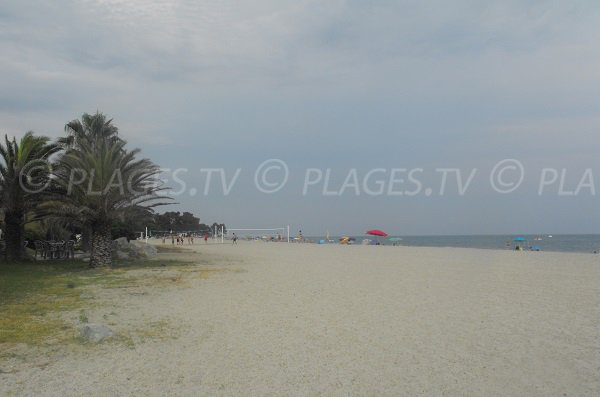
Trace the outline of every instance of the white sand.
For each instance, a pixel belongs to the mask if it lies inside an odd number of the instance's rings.
[[[352,246],[244,242],[236,246],[195,244],[199,253],[182,256],[215,263],[213,267],[227,269],[206,279],[190,278],[188,286],[144,290],[146,294],[128,294],[126,290],[102,298],[103,303],[92,315],[101,322],[103,314],[115,312],[117,331],[166,320],[177,336],[169,339],[147,338],[132,347],[117,341],[94,346],[67,346],[16,367],[14,373],[0,375],[0,391],[23,395],[175,395],[278,396],[282,395],[497,396],[600,396],[600,257],[589,254],[531,253],[467,249]]]

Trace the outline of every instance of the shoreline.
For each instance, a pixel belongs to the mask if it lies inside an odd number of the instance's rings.
[[[475,249],[508,251],[515,250],[513,237],[506,235],[432,235],[430,236],[403,236],[401,241],[395,244],[385,239],[380,239],[383,246],[425,247],[432,248],[470,248]],[[550,238],[545,238],[542,240],[526,239],[525,242],[529,247],[540,247],[539,251],[527,249],[522,251],[548,252],[583,253],[595,254],[600,252],[600,234],[569,234],[567,235],[554,235]],[[445,240],[452,239],[472,240],[476,243],[473,246],[463,242],[458,243],[456,242],[431,243],[426,240]],[[325,238],[322,236],[307,237],[307,243],[323,245],[337,244],[338,237],[333,238],[337,242],[320,244],[319,240]],[[483,239],[494,239],[494,246],[477,245],[478,240]],[[373,238],[366,236],[352,236],[357,240],[353,245],[362,245],[360,240],[364,238],[373,240]],[[586,247],[574,248],[569,248],[570,244],[577,246],[582,244]],[[511,248],[504,247],[506,242],[511,242]],[[567,242],[561,241],[565,239],[579,238]],[[492,244],[492,240],[487,240],[483,244]],[[563,247],[556,247],[555,244],[559,244]],[[416,242],[414,240],[423,240]],[[530,237],[532,235],[524,235]]]
[[[314,245],[321,246],[366,247],[375,247],[382,248],[382,247],[398,249],[399,248],[412,248],[435,249],[448,249],[471,250],[485,251],[504,252],[533,253],[536,254],[567,254],[590,255],[598,255],[598,253],[583,251],[569,251],[547,250],[535,251],[526,249],[521,251],[518,251],[514,249],[498,248],[474,247],[444,246],[420,245],[397,244],[395,246],[391,244],[371,245],[362,244],[358,243],[345,245],[337,243],[327,243],[321,244],[314,241],[309,241],[305,242],[290,242],[289,245]],[[278,242],[250,241],[241,239],[243,240],[238,240],[238,243],[277,244],[289,244],[286,242]],[[224,243],[210,243],[207,245],[230,245],[231,241],[225,240]],[[199,245],[201,243],[197,243],[189,246],[192,247]]]

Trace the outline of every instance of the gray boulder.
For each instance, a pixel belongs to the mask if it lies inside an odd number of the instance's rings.
[[[150,244],[146,244],[145,241],[133,241],[129,243],[135,253],[137,257],[144,258],[149,258],[154,257],[158,254],[157,249],[154,245]]]
[[[80,335],[84,340],[89,342],[98,343],[106,339],[112,338],[114,334],[112,330],[105,326],[101,324],[83,324],[79,329]]]
[[[118,250],[125,250],[128,248],[129,244],[129,242],[126,237],[122,237],[113,241],[113,249]]]
[[[121,260],[134,259],[146,259],[151,258],[157,255],[157,250],[154,245],[148,244],[144,241],[134,240],[128,243],[127,238],[123,237],[113,241],[113,256]]]

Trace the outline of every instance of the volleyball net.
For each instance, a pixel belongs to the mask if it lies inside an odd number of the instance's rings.
[[[227,228],[225,233],[229,239],[232,237],[233,233],[235,233],[237,237],[244,237],[261,238],[266,237],[274,239],[278,239],[281,241],[285,241],[290,242],[290,226],[288,225],[284,227],[266,228]]]

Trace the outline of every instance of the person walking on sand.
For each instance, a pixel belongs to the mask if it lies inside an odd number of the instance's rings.
[[[207,244],[208,237],[208,233],[206,233],[205,232],[204,237],[205,244]]]
[[[237,237],[235,233],[233,233],[232,241],[232,245],[237,245]]]

